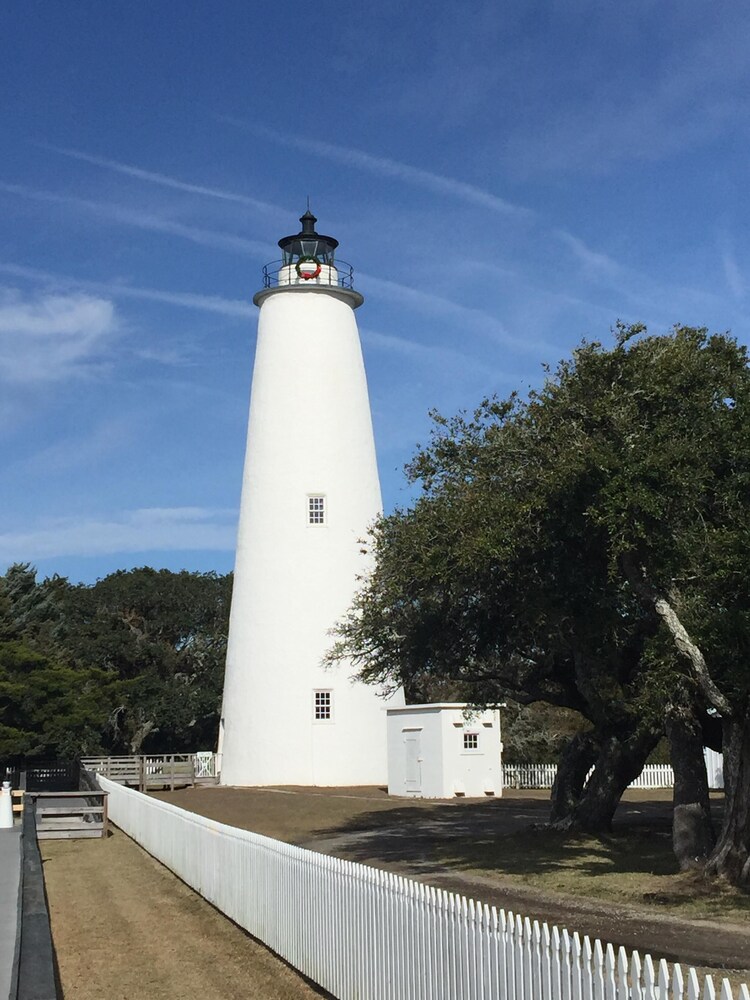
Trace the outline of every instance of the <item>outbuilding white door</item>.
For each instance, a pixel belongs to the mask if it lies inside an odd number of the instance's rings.
[[[405,788],[406,792],[415,793],[421,792],[421,730],[412,730],[404,732],[404,739],[406,758],[406,775]]]

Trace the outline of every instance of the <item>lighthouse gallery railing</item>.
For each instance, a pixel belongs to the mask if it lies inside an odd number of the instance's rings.
[[[263,266],[263,288],[285,287],[290,285],[311,287],[322,286],[338,287],[350,290],[354,289],[354,271],[352,265],[344,261],[337,259],[334,263],[322,265],[318,276],[306,279],[297,275],[294,264],[281,260],[273,261]]]

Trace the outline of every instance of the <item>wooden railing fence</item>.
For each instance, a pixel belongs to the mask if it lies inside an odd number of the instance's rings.
[[[107,836],[107,794],[101,790],[95,778],[76,761],[30,762],[5,771],[20,786],[11,791],[14,817],[23,814],[27,804],[33,809],[36,819],[36,836],[40,839],[102,838]]]
[[[160,755],[137,755],[106,757],[83,757],[81,763],[86,770],[120,783],[139,788],[143,791],[152,788],[169,788],[184,787],[204,782],[215,783],[218,779],[217,754],[207,753],[179,753]]]
[[[218,909],[340,1000],[582,1000],[750,1000],[747,985],[734,991],[726,979],[718,991],[711,977],[620,949],[562,930],[387,872],[309,851],[202,817],[102,778],[101,785],[109,792],[112,821]]]
[[[107,792],[86,790],[59,792],[25,792],[25,799],[34,802],[35,808],[38,839],[65,839],[98,838],[106,837],[108,821]]]

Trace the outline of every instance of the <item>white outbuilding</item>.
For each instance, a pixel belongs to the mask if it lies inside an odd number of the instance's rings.
[[[710,789],[724,789],[724,781],[723,754],[715,751],[707,747],[704,747],[704,756],[707,772],[708,784]]]
[[[387,712],[388,736],[388,791],[391,795],[435,798],[502,796],[501,736],[499,710],[471,711],[465,703],[438,703],[400,707],[388,707]]]

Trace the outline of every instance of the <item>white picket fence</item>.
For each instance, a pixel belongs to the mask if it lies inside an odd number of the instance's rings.
[[[503,783],[505,787],[527,789],[546,789],[552,787],[557,773],[557,764],[529,764],[525,765],[503,764]],[[628,788],[651,789],[671,788],[674,784],[674,773],[671,765],[646,765],[637,779],[630,784]],[[723,787],[723,781],[721,785],[711,784],[711,787]]]
[[[391,873],[312,852],[199,816],[100,777],[101,787],[109,793],[110,820],[222,912],[340,1000],[600,1000],[750,1000],[750,991],[743,985],[735,995],[726,979],[718,991],[710,976],[700,980],[694,969],[682,969],[590,940]]]
[[[503,786],[508,788],[527,789],[551,789],[557,773],[557,764],[503,764]]]
[[[674,772],[671,765],[646,765],[640,775],[634,781],[630,783],[629,788],[653,789],[666,788],[672,788],[674,785]]]

